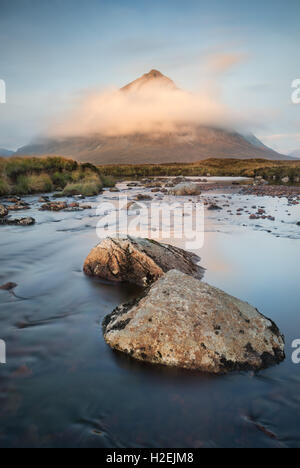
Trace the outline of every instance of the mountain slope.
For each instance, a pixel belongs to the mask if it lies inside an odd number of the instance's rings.
[[[20,155],[34,155],[55,154],[70,157],[83,162],[87,161],[96,164],[124,164],[169,163],[176,162],[185,163],[194,162],[210,158],[238,158],[242,159],[255,158],[261,158],[274,160],[291,158],[280,154],[267,147],[253,135],[244,136],[236,132],[217,128],[192,124],[177,125],[175,130],[167,132],[166,131],[142,133],[137,132],[124,135],[109,136],[101,134],[83,136],[42,139],[22,148],[16,152]],[[165,76],[156,69],[151,71],[119,90],[133,98],[138,95],[148,95],[149,90],[158,90],[160,97],[166,89],[166,93],[178,90],[172,80]]]
[[[15,152],[2,148],[0,148],[0,157],[9,157],[13,155],[14,153]]]
[[[296,150],[294,150],[294,151],[290,153],[290,156],[294,158],[300,158],[300,149]]]

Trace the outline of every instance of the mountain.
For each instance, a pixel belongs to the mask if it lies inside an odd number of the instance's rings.
[[[261,158],[274,160],[283,159],[291,159],[287,156],[282,155],[267,147],[252,134],[244,135],[217,127],[189,124],[176,125],[176,130],[163,130],[152,132],[133,131],[127,134],[91,134],[84,136],[41,138],[17,151],[17,155],[36,155],[53,154],[70,157],[82,162],[90,162],[96,164],[111,164],[184,163],[194,162],[210,158],[238,158],[242,159]],[[172,100],[178,90],[174,82],[157,70],[153,70],[120,89],[121,95],[127,99],[128,105],[134,104],[136,97],[142,96],[147,105],[152,105],[151,98],[153,91],[158,93],[154,96],[164,99],[165,93]],[[125,124],[128,111],[126,107],[124,115]],[[146,119],[149,106],[146,110]]]
[[[14,153],[15,152],[2,148],[0,148],[0,157],[9,157],[13,155]]]
[[[300,149],[296,150],[295,150],[289,154],[292,158],[300,158]]]
[[[142,91],[148,87],[149,85],[154,83],[159,86],[163,88],[177,89],[175,83],[169,78],[164,75],[158,70],[152,69],[150,72],[145,74],[141,77],[130,83],[122,88],[121,87],[121,91],[129,92],[133,92]]]

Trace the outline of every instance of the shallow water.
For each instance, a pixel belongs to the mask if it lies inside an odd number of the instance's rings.
[[[291,363],[292,341],[300,337],[300,299],[299,276],[300,264],[299,229],[294,222],[300,220],[299,206],[287,207],[287,200],[262,199],[232,195],[231,206],[260,205],[277,211],[276,222],[250,222],[248,215],[228,217],[225,210],[216,213],[206,212],[205,242],[200,252],[203,266],[207,268],[204,280],[258,307],[261,312],[275,321],[286,336],[286,361],[280,365],[258,373],[236,373],[219,377],[146,365],[111,351],[104,342],[101,330],[102,319],[118,304],[138,294],[137,288],[127,285],[111,285],[85,277],[82,268],[85,257],[98,241],[95,228],[98,218],[94,210],[75,213],[38,212],[37,197],[27,197],[34,204],[32,209],[17,216],[29,215],[36,218],[37,224],[31,228],[1,227],[0,236],[1,267],[0,284],[12,281],[18,284],[14,294],[0,290],[0,337],[7,343],[7,365],[0,365],[0,447],[244,447],[300,447],[300,365]],[[105,193],[99,200],[116,198],[116,194]],[[222,193],[208,195],[222,201]],[[97,207],[97,199],[92,199],[93,206]],[[133,196],[136,190],[127,193]]]

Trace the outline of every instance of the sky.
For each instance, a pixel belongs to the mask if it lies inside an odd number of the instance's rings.
[[[300,0],[253,0],[249,2],[238,0],[85,0],[0,0],[0,79],[6,82],[6,104],[0,104],[0,147],[15,149],[26,144],[45,132],[56,117],[69,109],[77,98],[88,91],[99,91],[122,86],[154,68],[171,78],[179,88],[199,93],[211,75],[208,71],[214,69],[214,78],[211,82],[212,90],[233,113],[249,117],[249,131],[253,131],[266,144],[285,154],[300,148],[300,105],[292,102],[292,82],[300,77],[299,51],[300,37]]]

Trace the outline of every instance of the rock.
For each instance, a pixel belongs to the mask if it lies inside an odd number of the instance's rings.
[[[5,206],[0,204],[0,218],[6,217],[8,215],[8,211],[6,207]]]
[[[131,356],[136,359],[152,363],[197,370],[217,374],[242,370],[258,370],[284,361],[284,338],[273,321],[260,314],[254,307],[211,286],[178,271],[172,270],[154,284],[143,297],[128,304],[120,306],[104,319],[103,326],[104,337],[108,345]]]
[[[136,201],[148,201],[152,200],[152,197],[148,195],[142,194],[138,194],[135,198]]]
[[[222,208],[215,204],[210,204],[212,205],[209,205],[207,209],[212,211],[217,210],[222,210]]]
[[[113,193],[117,193],[121,191],[116,187],[112,187],[112,189],[111,187],[109,191]]]
[[[300,222],[297,222],[296,225],[299,226],[300,226]]]
[[[178,196],[190,196],[199,195],[201,194],[201,190],[199,186],[195,184],[191,183],[181,183],[177,185],[169,192],[173,195]]]
[[[65,209],[69,207],[68,206],[66,202],[51,202],[44,204],[41,206],[39,210],[42,211],[60,211]]]
[[[8,218],[0,219],[0,225],[7,225],[26,226],[30,226],[35,224],[35,219],[30,217],[26,217],[28,218],[14,219]]]
[[[133,202],[128,202],[126,206],[125,205],[125,210],[130,211],[128,210],[134,209],[135,206],[137,208],[135,209],[140,209],[140,208],[136,203],[132,201]]]
[[[290,182],[290,178],[288,176],[283,178],[280,180],[284,183],[289,183]]]
[[[11,203],[15,203],[14,204],[19,202],[22,200],[18,197],[9,197],[11,198],[7,198],[7,202]]]
[[[0,290],[3,290],[10,291],[14,289],[18,286],[17,284],[12,282],[9,282],[5,284],[1,286],[0,285]]]
[[[90,252],[84,264],[84,272],[90,276],[95,276],[106,280],[118,282],[128,282],[136,284],[143,287],[148,286],[159,278],[166,272],[174,268],[188,274],[199,278],[203,278],[204,270],[195,263],[200,261],[200,258],[193,254],[172,246],[159,243],[155,241],[147,239],[140,239],[127,236],[117,238],[108,238],[104,240]]]
[[[49,201],[49,197],[43,196],[41,196],[38,201],[40,203],[48,203]]]
[[[18,211],[30,209],[30,207],[27,203],[23,202],[18,202],[17,204],[13,205],[7,206],[7,209],[10,211]]]

